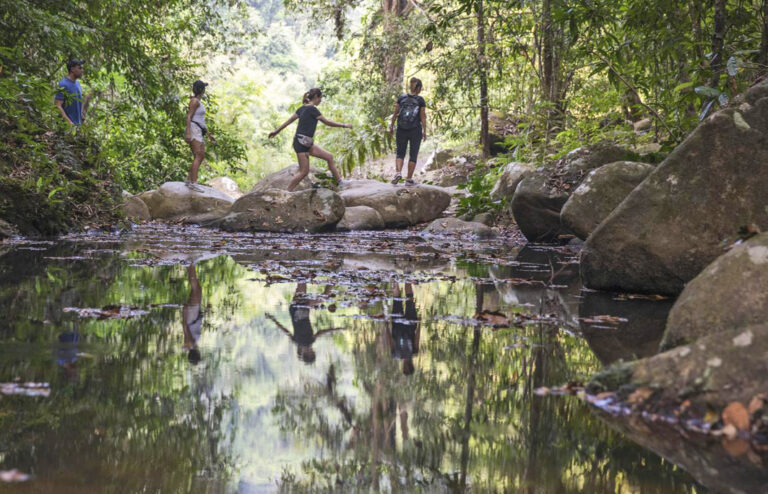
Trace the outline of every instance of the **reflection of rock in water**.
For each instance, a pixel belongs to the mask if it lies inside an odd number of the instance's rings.
[[[620,359],[629,361],[657,354],[667,318],[674,301],[670,299],[658,301],[645,299],[617,300],[614,294],[603,292],[588,292],[583,294],[583,298],[579,308],[580,324],[581,331],[593,351],[605,366]],[[626,320],[610,322],[587,322],[583,320],[605,315]]]
[[[768,484],[768,471],[763,464],[761,458],[753,453],[745,453],[741,445],[735,441],[723,442],[696,435],[683,437],[673,428],[660,424],[650,424],[635,416],[629,420],[598,413],[601,417],[613,427],[641,446],[650,450],[671,462],[681,467],[706,488],[716,492],[739,494],[765,492]]]
[[[515,266],[491,267],[490,274],[505,304],[529,306],[530,313],[555,314],[562,324],[574,328],[578,328],[578,308],[581,285],[576,254],[568,249],[527,245],[518,253]],[[527,280],[531,283],[524,283],[518,280]],[[510,279],[519,279],[516,281],[504,281]]]

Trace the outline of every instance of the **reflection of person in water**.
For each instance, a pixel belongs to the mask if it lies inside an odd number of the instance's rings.
[[[58,335],[58,340],[61,345],[57,348],[56,357],[57,363],[64,371],[68,379],[73,380],[77,377],[78,372],[77,365],[79,351],[78,344],[80,342],[79,333],[76,326],[72,331],[64,331]]]
[[[203,319],[203,312],[201,307],[202,295],[202,290],[196,274],[196,269],[194,264],[190,264],[187,269],[188,280],[190,284],[190,292],[188,300],[182,309],[182,320],[184,335],[184,341],[183,348],[188,351],[188,359],[192,364],[196,364],[201,360],[201,356],[197,346],[197,343],[200,337]]]
[[[337,330],[339,328],[331,328],[319,331],[315,333],[313,330],[310,319],[310,304],[311,300],[307,297],[307,287],[306,283],[298,283],[289,310],[291,317],[293,328],[293,334],[284,327],[272,316],[268,314],[266,315],[275,322],[279,328],[291,338],[297,346],[297,354],[300,360],[308,364],[313,363],[316,359],[316,355],[312,345],[320,336]],[[329,285],[325,287],[325,295],[329,295],[333,287]]]
[[[412,287],[411,283],[405,283],[405,304],[402,299],[399,284],[395,284],[393,292],[393,303],[391,325],[389,336],[392,355],[395,359],[403,360],[402,371],[404,375],[412,375],[415,370],[413,360],[413,356],[419,353],[419,319],[414,300]]]

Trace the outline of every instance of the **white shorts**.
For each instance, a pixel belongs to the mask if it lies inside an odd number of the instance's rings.
[[[202,129],[196,124],[194,123],[190,123],[190,135],[192,140],[196,140],[202,143],[204,143],[204,137],[202,133]]]

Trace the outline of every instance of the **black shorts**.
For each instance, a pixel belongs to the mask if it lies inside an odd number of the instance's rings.
[[[406,152],[406,147],[409,146],[409,161],[416,163],[422,139],[422,129],[420,125],[412,129],[401,129],[399,126],[396,133],[396,157],[399,159],[404,159]]]
[[[296,153],[308,153],[310,149],[310,147],[304,146],[299,143],[298,138],[297,136],[294,136],[293,143],[293,148]]]

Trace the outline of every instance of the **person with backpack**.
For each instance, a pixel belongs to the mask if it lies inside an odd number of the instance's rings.
[[[412,77],[409,82],[409,92],[399,97],[396,103],[389,130],[391,135],[393,131],[395,120],[397,120],[396,147],[396,174],[391,183],[396,185],[402,178],[402,170],[407,146],[409,149],[409,160],[407,177],[405,181],[406,186],[415,185],[413,177],[421,141],[426,139],[426,104],[424,98],[419,95],[423,87],[420,79]]]
[[[330,171],[337,184],[341,184],[342,179],[335,165],[333,156],[313,142],[318,120],[330,127],[352,128],[351,124],[338,123],[327,119],[321,114],[317,107],[322,102],[322,91],[317,88],[313,88],[303,95],[303,105],[285,122],[277,129],[269,134],[269,138],[273,138],[294,121],[299,120],[293,142],[293,146],[299,165],[299,171],[292,179],[287,188],[290,193],[309,173],[309,156],[319,158],[327,162]]]
[[[191,190],[201,191],[200,187],[197,185],[198,173],[199,168],[205,156],[205,136],[207,135],[214,144],[216,141],[212,134],[208,131],[205,121],[205,107],[203,106],[202,99],[208,84],[198,79],[192,84],[193,96],[190,100],[186,120],[185,140],[189,145],[193,154],[193,161],[189,171],[187,180],[185,182]]]

